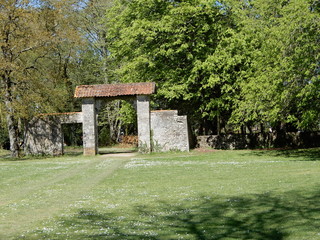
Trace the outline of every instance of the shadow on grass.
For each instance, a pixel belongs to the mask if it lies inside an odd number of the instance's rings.
[[[280,157],[289,158],[289,160],[306,161],[320,161],[320,148],[312,148],[308,149],[292,149],[272,150],[255,150],[245,154],[260,156]]]
[[[1,153],[0,156],[0,162],[2,160],[6,160],[12,158],[10,154],[11,153]]]
[[[102,155],[114,154],[129,153],[134,153],[138,151],[135,150],[129,150],[131,149],[125,150],[127,149],[121,150],[114,150],[110,149],[112,150],[99,150],[99,154]]]
[[[62,155],[57,156],[47,155],[24,155],[20,157],[14,158],[9,154],[4,154],[0,155],[0,163],[1,161],[12,162],[24,161],[33,160],[52,159],[61,158],[59,157],[67,156],[74,157],[81,156],[83,155],[83,151],[67,151]]]
[[[127,147],[128,146],[124,146],[118,145],[120,146],[104,147],[99,147],[99,153],[100,155],[109,154],[126,153],[133,153],[138,151],[139,150],[135,147],[131,146]]]
[[[66,151],[68,152],[64,152],[64,156],[70,156],[70,157],[74,156],[74,157],[78,156],[82,156],[83,155],[83,151],[74,152],[72,151]]]
[[[153,240],[168,239],[195,239],[200,240],[245,239],[268,240],[279,240],[293,237],[296,233],[295,239],[313,239],[320,239],[320,219],[319,192],[308,194],[304,192],[289,192],[282,195],[275,195],[271,193],[258,195],[249,195],[241,197],[224,197],[220,196],[202,197],[176,202],[157,202],[153,205],[146,205],[136,206],[129,212],[114,209],[107,212],[100,212],[96,210],[80,210],[76,215],[59,219],[59,228],[47,233],[37,231],[35,234],[42,239],[64,239],[68,236],[68,239],[117,239],[136,240],[149,239]]]

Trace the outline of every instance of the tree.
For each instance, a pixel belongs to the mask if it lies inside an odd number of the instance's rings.
[[[154,105],[160,108],[176,108],[189,115],[194,121],[194,126],[200,130],[204,127],[218,128],[217,133],[227,124],[235,129],[251,128],[259,123],[264,129],[269,125],[279,129],[288,130],[304,129],[309,130],[319,128],[319,34],[319,5],[317,1],[254,0],[230,0],[218,1],[202,0],[190,1],[186,0],[178,1],[117,0],[106,16],[109,33],[107,37],[111,56],[116,63],[113,73],[122,81],[156,81],[158,90]]]
[[[13,157],[19,156],[23,123],[38,113],[51,112],[63,107],[65,103],[66,89],[63,74],[63,66],[67,62],[61,61],[57,67],[56,60],[68,59],[68,55],[62,57],[59,50],[59,46],[68,41],[73,42],[77,39],[76,32],[72,28],[69,21],[71,15],[66,12],[70,10],[73,2],[69,1],[54,1],[50,2],[44,1],[11,0],[7,1],[1,1],[0,10],[0,80],[1,94],[0,98],[5,110],[4,113],[6,120],[10,142],[10,149]]]
[[[250,49],[250,68],[245,71],[244,78],[240,79],[241,90],[233,110],[230,121],[238,126],[242,123],[249,125],[260,124],[269,124],[277,129],[288,130],[302,129],[307,130],[317,129],[320,120],[319,75],[319,56],[320,52],[319,43],[320,17],[308,1],[299,0],[295,1],[276,1],[272,0],[264,1],[257,0],[248,2],[244,5],[237,5],[232,1],[233,10],[239,14],[238,23],[241,28],[236,38],[243,39],[245,48]]]
[[[108,75],[108,59],[107,38],[106,39],[107,31],[103,23],[106,9],[110,8],[112,4],[113,0],[90,0],[88,1],[84,1],[82,9],[79,15],[81,33],[86,41],[85,50],[82,54],[84,54],[88,57],[87,53],[88,49],[90,53],[94,53],[90,56],[92,56],[97,65],[100,70],[99,78],[95,77],[98,82],[110,83],[112,80]]]
[[[83,81],[83,77],[81,77],[82,81],[81,83],[84,84],[111,83],[115,83],[119,80],[113,76],[109,70],[113,62],[110,60],[109,53],[107,46],[107,37],[108,28],[105,27],[104,22],[105,11],[112,6],[113,0],[91,0],[86,2],[80,15],[81,23],[81,31],[87,43],[81,55],[81,66],[80,70],[85,70],[76,72],[81,76],[85,76],[88,81]],[[101,129],[108,128],[109,139],[108,143],[115,143],[119,137],[122,126],[122,122],[119,113],[123,105],[120,101],[116,100],[117,101],[108,102],[104,104],[102,109],[99,114],[99,126]]]
[[[159,1],[155,0],[149,1],[144,0],[124,1],[115,1],[113,8],[107,12],[108,46],[111,56],[116,63],[114,73],[123,82],[140,81],[153,81],[157,83],[158,91],[155,101],[155,106],[162,108],[175,108],[190,116],[200,129],[206,122],[214,120],[217,116],[227,116],[223,120],[227,120],[232,102],[232,96],[237,91],[232,86],[236,75],[233,70],[236,66],[237,62],[229,62],[225,64],[221,64],[218,50],[223,49],[223,40],[233,28],[233,24],[228,12],[215,1],[202,0],[184,1]]]

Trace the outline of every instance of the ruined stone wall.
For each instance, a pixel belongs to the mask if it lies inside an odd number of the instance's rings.
[[[151,142],[151,150],[157,152],[176,150],[183,151],[189,151],[189,141],[187,120],[187,116],[178,116],[178,112],[174,110],[154,111],[150,113],[148,108],[142,108],[145,106],[141,104],[141,109],[137,111],[141,114],[139,121],[140,130],[139,141],[146,143],[147,152],[149,152],[149,142]],[[63,135],[61,125],[68,123],[83,123],[84,133],[86,129],[90,129],[95,126],[96,119],[95,112],[91,110],[92,114],[89,120],[84,117],[82,113],[76,113],[54,114],[44,115],[33,119],[26,127],[24,145],[26,154],[63,155],[63,148],[64,144],[63,139]],[[96,127],[91,131],[89,131],[89,137],[92,141],[87,141],[87,145],[84,145],[84,152],[93,149],[95,155],[97,152],[94,137],[95,137]],[[89,142],[92,146],[87,146]],[[150,120],[150,129],[148,123]]]
[[[54,117],[43,117],[41,118],[36,118],[31,121],[26,127],[24,141],[24,149],[26,154],[36,155],[40,154],[47,155],[63,155],[63,136],[61,127],[61,123]]]
[[[28,124],[25,129],[24,142],[24,149],[26,154],[37,155],[41,154],[46,155],[54,155],[54,156],[63,154],[63,146],[64,146],[62,129],[61,124],[70,123],[82,123],[82,113],[64,113],[62,114],[52,114],[44,115],[36,117],[31,121]]]
[[[189,141],[187,120],[187,116],[178,116],[177,110],[162,110],[160,111],[151,111],[151,134],[152,150],[156,152],[159,151],[169,151],[174,150],[185,151],[189,151]]]
[[[197,147],[205,148],[224,149],[246,149],[269,148],[301,148],[320,147],[320,132],[299,132],[279,133],[274,132],[270,133],[243,134],[223,134],[219,135],[197,136]]]

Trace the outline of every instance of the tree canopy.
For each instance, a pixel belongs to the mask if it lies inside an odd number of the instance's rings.
[[[315,0],[169,0],[27,0],[0,1],[0,122],[7,127],[13,157],[18,155],[24,124],[38,113],[79,110],[79,103],[72,98],[75,85],[83,84],[152,81],[157,83],[158,92],[153,98],[153,109],[178,109],[180,113],[188,115],[192,129],[198,134],[206,134],[249,129],[260,124],[261,130],[270,127],[280,131],[319,130],[320,120],[320,34],[320,3]],[[132,108],[122,102],[107,103],[100,117],[100,127],[110,134],[110,139],[116,139],[124,126],[129,129],[128,124],[134,121]],[[1,128],[0,140],[4,136]]]
[[[237,37],[245,40],[245,44],[251,53],[250,59],[251,69],[241,83],[241,90],[231,119],[234,123],[249,122],[267,122],[276,127],[282,124],[303,130],[317,129],[319,125],[320,110],[319,79],[319,57],[320,51],[319,44],[320,14],[312,8],[312,2],[304,1],[263,1],[255,0],[243,10],[237,10],[241,13],[239,22],[243,26]]]
[[[76,44],[79,40],[76,28],[71,23],[72,16],[70,11],[71,1],[25,1],[11,0],[9,1],[1,1],[0,10],[0,75],[1,97],[0,95],[2,114],[1,118],[5,116],[7,126],[10,140],[10,148],[14,157],[18,155],[20,146],[23,122],[28,120],[37,113],[42,113],[62,110],[67,98],[67,81],[66,65],[71,52],[70,46]]]
[[[228,125],[236,129],[244,125],[250,127],[256,124],[276,126],[289,126],[306,130],[317,128],[319,123],[319,7],[316,1],[297,0],[293,1],[275,0],[234,1],[192,0],[171,1],[145,0],[116,0],[113,7],[106,13],[108,48],[113,61],[117,62],[114,74],[123,81],[156,81],[159,89],[154,106],[176,108],[190,115],[199,128],[209,121],[214,128]]]

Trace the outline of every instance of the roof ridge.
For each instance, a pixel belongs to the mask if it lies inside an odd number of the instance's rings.
[[[113,97],[122,96],[145,95],[149,95],[155,93],[156,89],[156,84],[153,82],[142,82],[138,83],[126,83],[106,84],[84,85],[80,85],[76,87],[74,97],[77,98],[81,98],[102,97]]]

